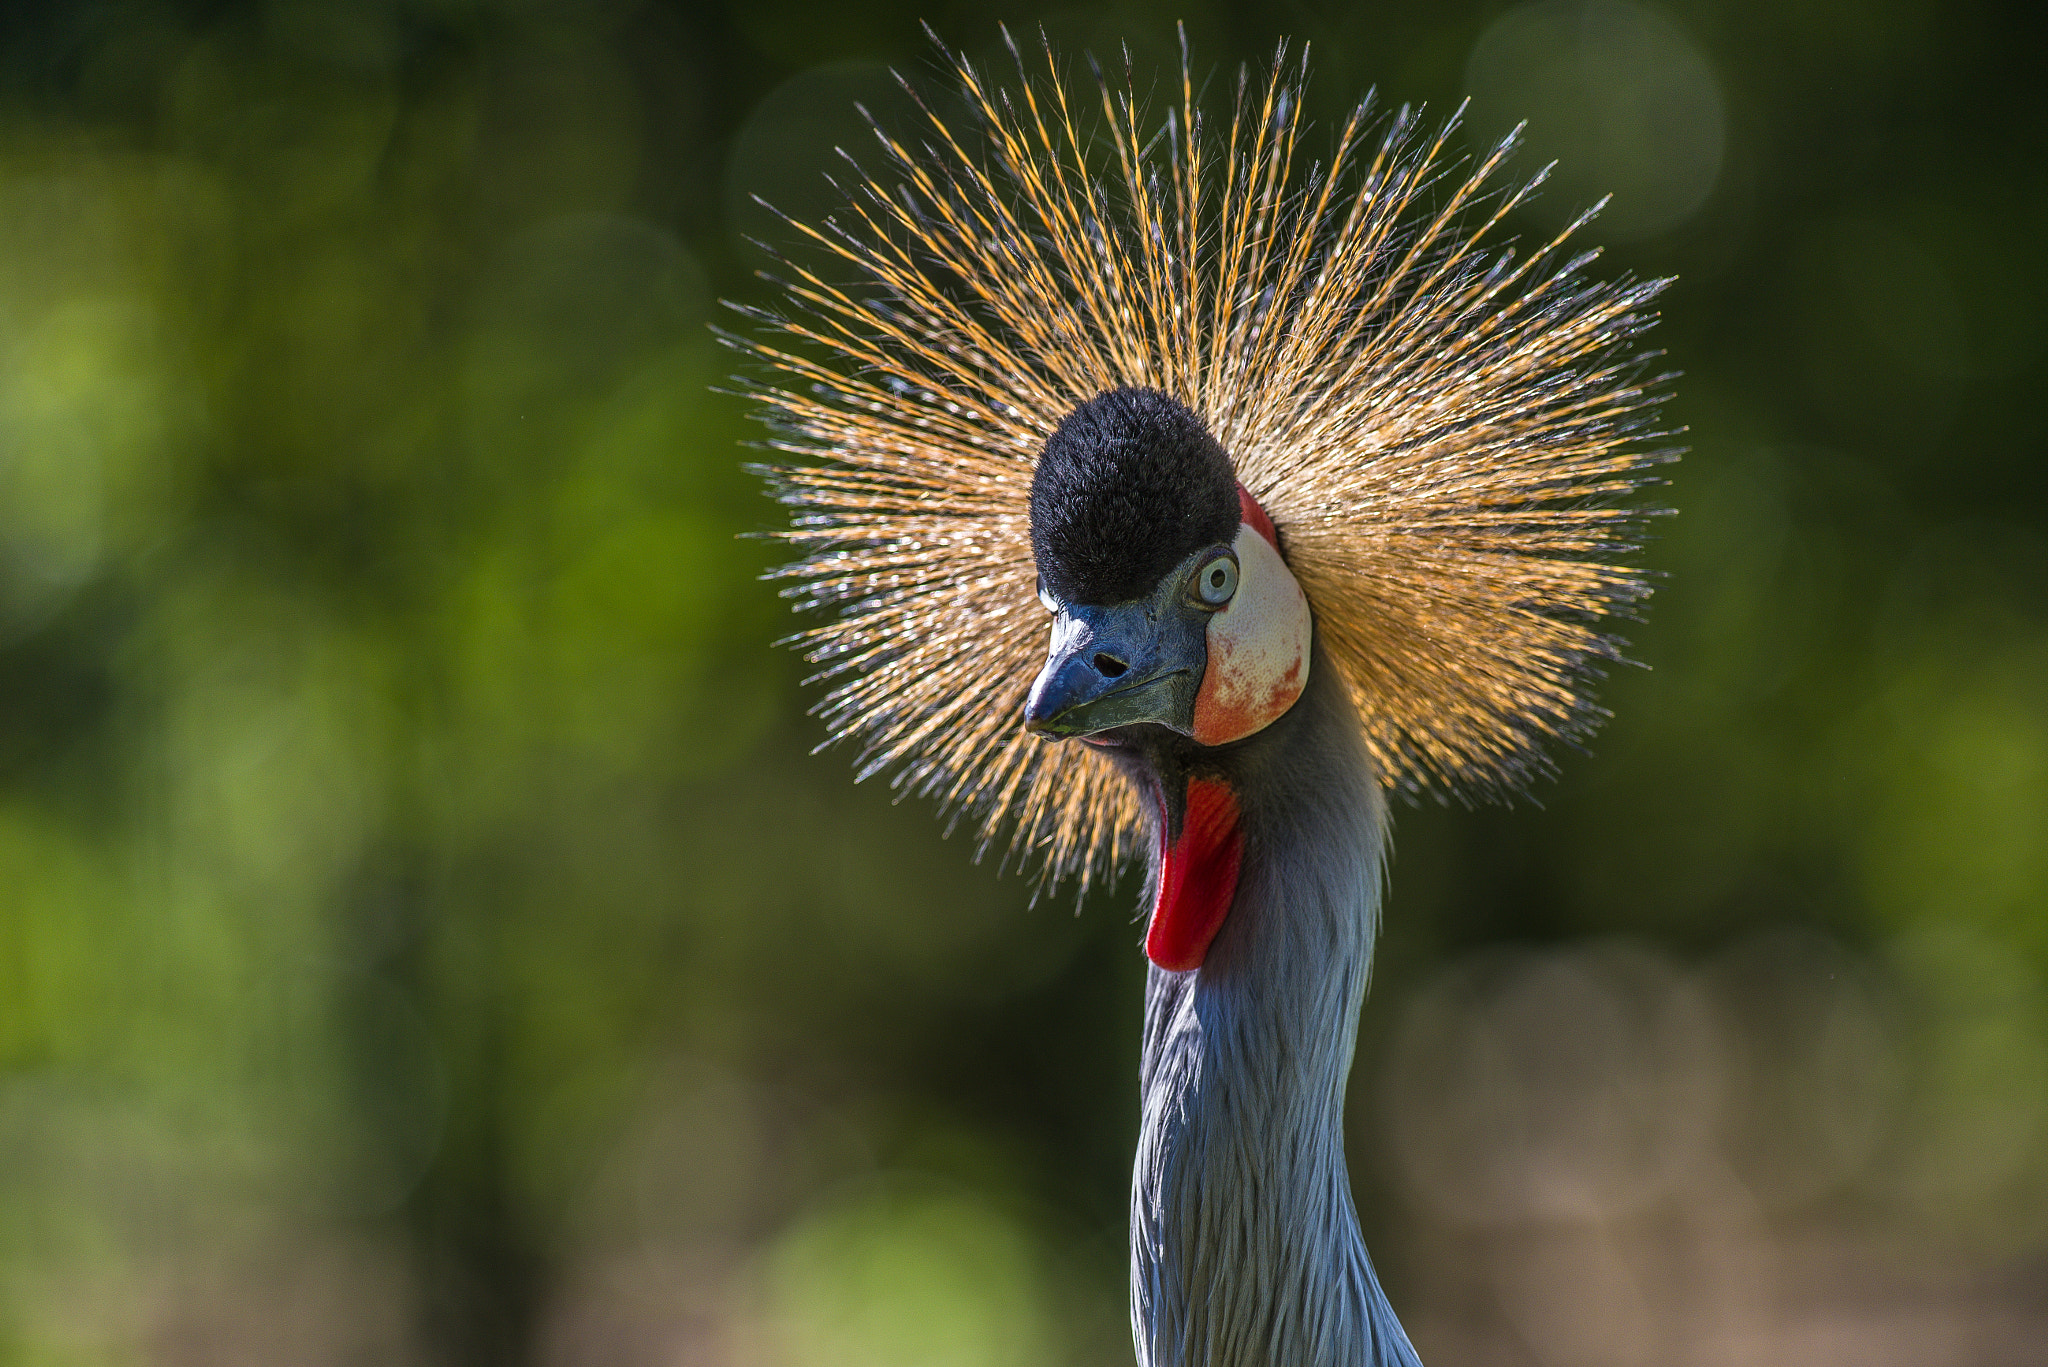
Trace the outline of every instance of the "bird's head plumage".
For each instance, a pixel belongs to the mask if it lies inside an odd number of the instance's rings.
[[[1485,796],[1517,790],[1600,719],[1586,687],[1619,645],[1600,625],[1647,594],[1643,573],[1620,563],[1644,512],[1622,501],[1659,459],[1639,337],[1662,282],[1591,282],[1560,236],[1523,255],[1491,242],[1503,218],[1533,187],[1493,189],[1513,139],[1462,169],[1447,149],[1457,120],[1426,134],[1406,109],[1381,121],[1364,102],[1337,132],[1326,163],[1307,164],[1298,75],[1240,81],[1223,129],[1205,123],[1184,57],[1178,99],[1161,114],[1097,77],[1092,129],[1053,60],[1034,78],[1017,49],[1018,85],[1004,92],[956,62],[976,126],[960,129],[933,113],[917,146],[878,131],[887,169],[856,184],[843,219],[793,226],[835,264],[789,270],[785,308],[737,344],[769,368],[754,385],[777,429],[769,474],[794,512],[792,594],[829,615],[797,638],[831,687],[820,706],[832,735],[859,743],[863,765],[973,818],[983,847],[1003,837],[1046,875],[1088,878],[1134,850],[1139,800],[1097,747],[1041,740],[1163,725],[1199,745],[1231,745],[1271,723],[1302,691],[1314,638],[1352,693],[1383,782],[1399,790]]]
[[[1302,694],[1309,666],[1312,619],[1306,599],[1278,551],[1277,531],[1235,477],[1229,458],[1196,415],[1161,391],[1127,387],[1109,391],[1079,406],[1050,437],[1032,478],[1030,508],[1039,598],[1054,616],[1050,654],[1026,699],[1025,726],[1043,736],[1096,740],[1139,726],[1158,727],[1209,748],[1241,740],[1275,721]]]

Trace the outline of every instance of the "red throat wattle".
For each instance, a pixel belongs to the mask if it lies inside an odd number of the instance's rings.
[[[1189,782],[1180,839],[1167,845],[1164,820],[1161,824],[1162,855],[1157,895],[1146,940],[1146,953],[1153,963],[1172,972],[1199,968],[1231,905],[1238,881],[1242,851],[1238,801],[1227,784],[1195,778]]]

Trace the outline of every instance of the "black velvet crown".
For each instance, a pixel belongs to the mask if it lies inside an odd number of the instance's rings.
[[[1201,547],[1232,541],[1241,520],[1236,477],[1228,455],[1193,412],[1160,391],[1125,386],[1094,397],[1067,414],[1048,441],[1033,476],[1030,499],[1032,543],[1036,566],[1046,588],[1061,601],[1104,606],[1148,596],[1167,572]]]

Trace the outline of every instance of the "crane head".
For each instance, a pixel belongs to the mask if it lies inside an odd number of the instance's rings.
[[[1078,407],[1057,427],[1035,469],[1031,493],[1032,540],[1041,601],[1054,615],[1050,654],[1026,701],[1026,728],[1050,739],[1075,737],[1113,746],[1133,727],[1157,726],[1208,748],[1241,741],[1285,714],[1306,687],[1312,624],[1306,599],[1279,551],[1275,527],[1236,478],[1228,456],[1193,411],[1157,390],[1126,387],[1105,392]]]
[[[1054,614],[1050,650],[1025,703],[1025,727],[1047,739],[1076,738],[1126,755],[1152,802],[1157,839],[1154,906],[1147,941],[1147,954],[1164,969],[1199,967],[1233,900],[1242,850],[1237,793],[1202,753],[1243,742],[1283,716],[1303,694],[1310,669],[1313,622],[1306,598],[1281,554],[1274,524],[1237,480],[1227,453],[1190,409],[1157,390],[1123,387],[1100,394],[1069,413],[1050,438],[1035,470],[1030,499],[1032,540],[1041,602]]]
[[[788,261],[784,306],[756,313],[760,336],[728,339],[765,366],[757,387],[774,430],[768,474],[793,518],[779,536],[806,554],[778,574],[822,619],[794,638],[828,687],[818,706],[829,734],[857,746],[862,775],[883,773],[970,825],[976,841],[1082,889],[1135,852],[1152,811],[1169,812],[1169,834],[1207,809],[1186,794],[1148,798],[1145,769],[1191,765],[1188,790],[1277,749],[1325,695],[1347,706],[1379,783],[1396,792],[1470,799],[1517,794],[1603,719],[1592,688],[1624,645],[1607,626],[1638,611],[1650,578],[1629,562],[1648,511],[1628,498],[1673,452],[1653,420],[1663,384],[1638,344],[1664,281],[1595,281],[1568,233],[1523,249],[1499,240],[1523,195],[1500,180],[1515,139],[1460,164],[1453,118],[1431,133],[1408,108],[1382,115],[1367,100],[1338,125],[1329,161],[1307,159],[1303,87],[1281,66],[1244,83],[1227,117],[1204,119],[1187,66],[1163,128],[1136,87],[1072,99],[1050,50],[1040,77],[1020,65],[1014,93],[957,63],[972,129],[931,105],[920,137],[877,131],[887,168],[851,187],[847,216],[792,228],[833,265]],[[1032,590],[1054,613],[1050,659]]]

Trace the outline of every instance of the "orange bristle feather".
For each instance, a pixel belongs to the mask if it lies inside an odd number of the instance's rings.
[[[783,537],[809,553],[780,573],[830,618],[796,638],[831,686],[820,707],[832,736],[860,744],[863,774],[882,772],[974,820],[982,849],[1003,836],[1050,879],[1109,870],[1135,849],[1136,796],[1092,747],[1043,744],[1022,731],[1023,700],[1044,654],[1047,622],[1036,601],[1027,497],[1037,453],[1067,411],[1105,389],[1133,384],[1163,389],[1203,417],[1277,527],[1331,658],[1349,681],[1384,782],[1405,790],[1491,796],[1552,767],[1544,746],[1578,739],[1599,720],[1586,688],[1619,643],[1597,625],[1649,593],[1642,572],[1619,564],[1646,512],[1619,501],[1663,458],[1648,418],[1659,397],[1632,342],[1655,318],[1643,310],[1666,282],[1588,283],[1558,237],[1520,260],[1487,240],[1541,178],[1506,193],[1493,188],[1513,135],[1428,203],[1458,165],[1446,151],[1458,118],[1425,137],[1405,110],[1375,127],[1369,99],[1349,116],[1327,166],[1300,166],[1302,75],[1239,83],[1225,139],[1207,137],[1184,52],[1178,105],[1152,128],[1136,96],[1096,79],[1101,125],[1085,129],[1051,53],[1035,82],[1015,45],[1016,93],[994,91],[965,60],[954,64],[978,123],[970,138],[927,109],[929,145],[921,151],[878,131],[895,182],[865,177],[850,197],[851,224],[793,228],[864,283],[854,290],[790,264],[789,316],[760,315],[766,335],[732,341],[777,373],[755,387],[778,431],[768,472],[797,518]]]

